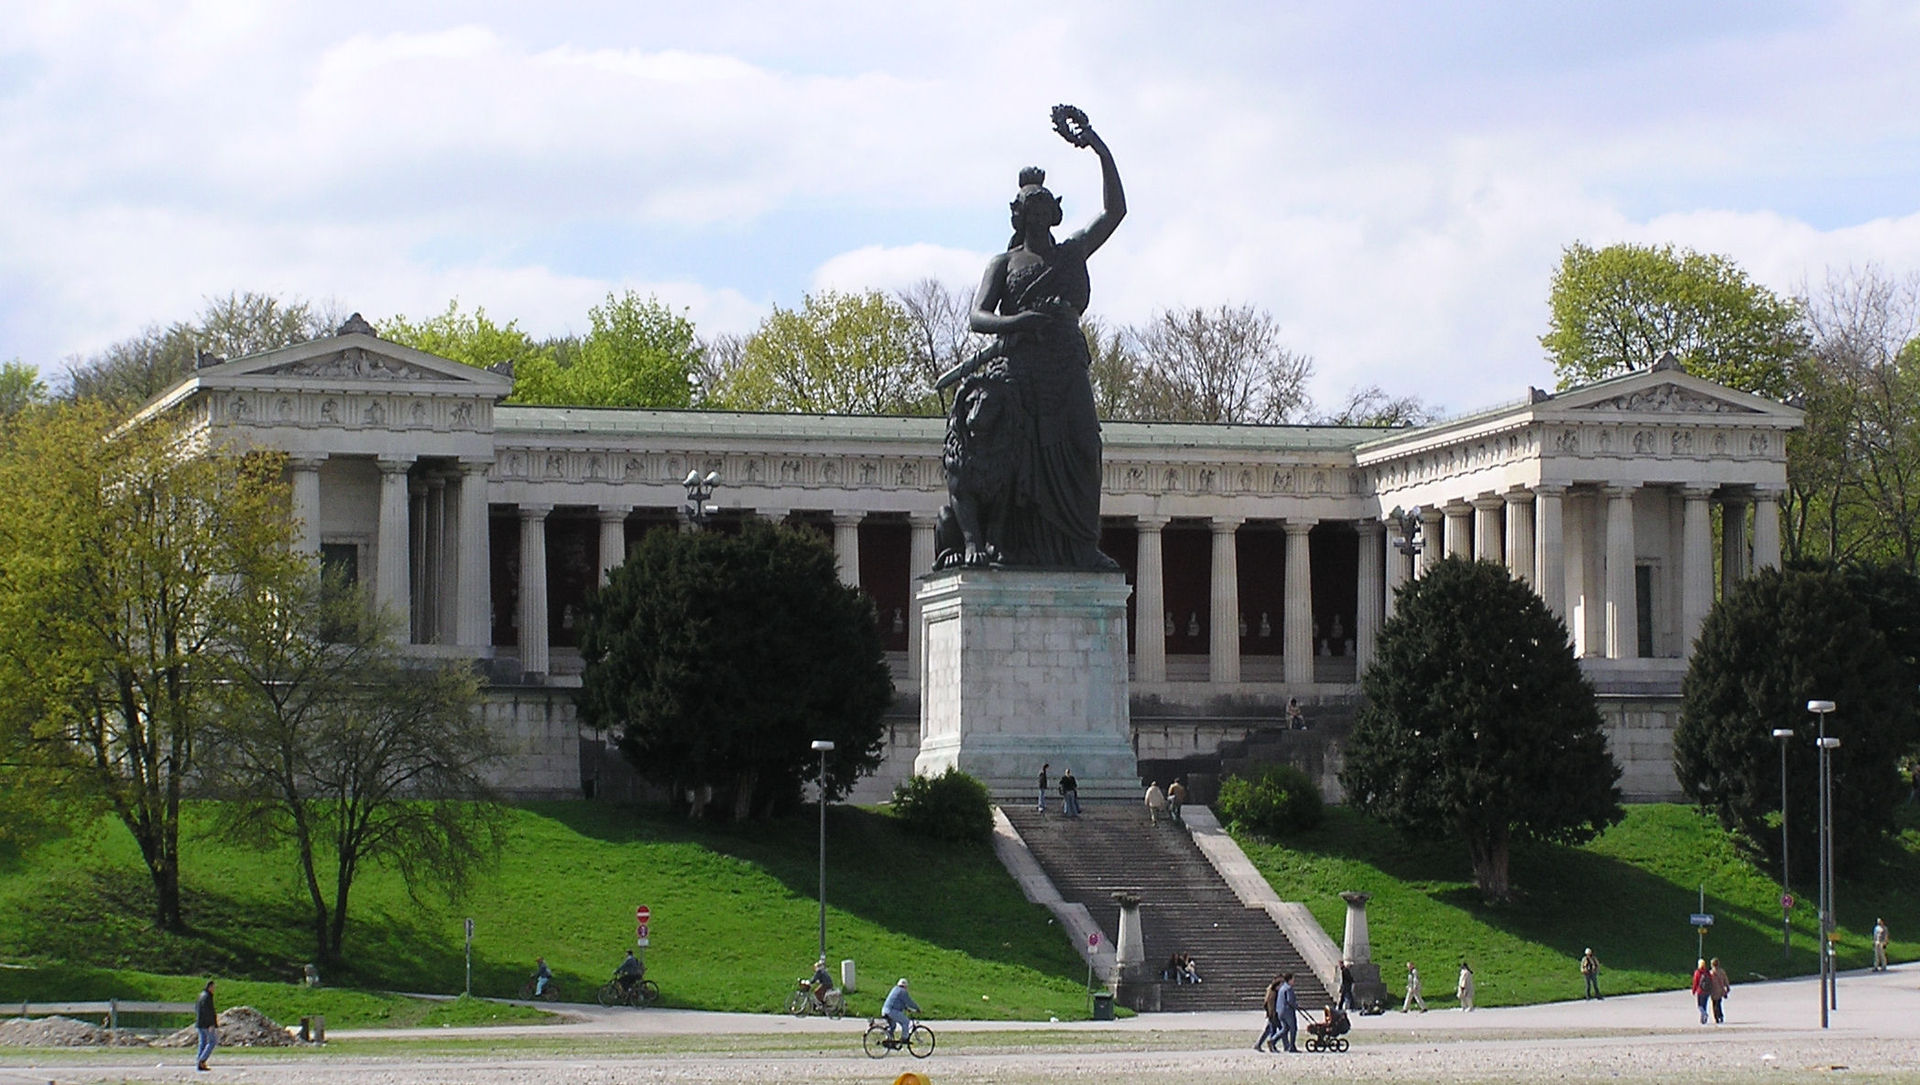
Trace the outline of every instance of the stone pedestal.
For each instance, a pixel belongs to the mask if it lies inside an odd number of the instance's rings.
[[[1371,960],[1366,904],[1371,898],[1371,894],[1348,891],[1339,894],[1348,905],[1343,942],[1343,959],[1348,963],[1354,979],[1354,1003],[1365,1011],[1377,1006],[1384,1006],[1387,993],[1385,984],[1381,981],[1379,966]]]
[[[982,780],[997,799],[1031,799],[1040,764],[1048,762],[1053,781],[1069,766],[1074,772],[1082,798],[1138,798],[1139,784],[1129,721],[1125,605],[1130,590],[1120,573],[969,569],[935,573],[922,578],[919,594],[924,651],[921,666],[921,742],[913,771],[934,776],[954,766]]]

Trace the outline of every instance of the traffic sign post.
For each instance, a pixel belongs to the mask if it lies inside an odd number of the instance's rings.
[[[471,967],[472,945],[475,923],[473,918],[467,917],[464,924],[465,935],[466,977],[465,992],[467,997],[471,997]]]
[[[649,929],[651,915],[650,908],[644,905],[638,905],[635,910],[636,938],[638,946],[644,948],[650,946]]]

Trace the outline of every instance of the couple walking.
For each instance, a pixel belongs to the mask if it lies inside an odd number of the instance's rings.
[[[1698,960],[1690,988],[1697,1000],[1701,1025],[1707,1024],[1710,1005],[1714,1024],[1724,1024],[1722,1004],[1730,990],[1730,980],[1717,957],[1710,961],[1703,959]]]
[[[1277,977],[1266,987],[1264,1008],[1267,1020],[1265,1028],[1254,1046],[1256,1050],[1296,1052],[1298,1002],[1293,983],[1293,973],[1289,972]],[[1273,1045],[1277,1042],[1283,1047],[1277,1048]]]

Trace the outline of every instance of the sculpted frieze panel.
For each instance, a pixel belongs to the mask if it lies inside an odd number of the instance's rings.
[[[391,381],[454,381],[453,377],[390,358],[370,353],[361,348],[354,347],[326,357],[297,361],[259,371],[260,375],[276,376]]]
[[[1593,411],[1748,414],[1761,413],[1754,409],[1699,394],[1672,384],[1664,384],[1599,401],[1581,409]]]

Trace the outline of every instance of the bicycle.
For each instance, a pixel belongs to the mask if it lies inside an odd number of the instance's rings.
[[[863,1049],[873,1059],[883,1058],[887,1053],[905,1047],[913,1057],[924,1059],[933,1053],[935,1046],[935,1036],[932,1030],[916,1020],[903,1039],[889,1038],[887,1021],[883,1018],[869,1018],[869,1024],[863,1036]]]
[[[550,1002],[560,1002],[560,994],[556,980],[549,979],[544,991],[536,995],[537,977],[533,977],[526,980],[519,989],[518,1000],[529,1001],[538,999]]]
[[[661,997],[659,989],[654,980],[640,979],[630,987],[621,984],[618,979],[607,981],[598,991],[598,1003],[603,1006],[623,1005],[637,1007],[644,1007],[658,1003]]]
[[[787,1000],[785,1011],[795,1017],[804,1017],[810,1014],[821,1014],[833,1019],[839,1019],[845,1012],[845,996],[838,988],[830,988],[820,997],[813,993],[811,980],[802,978]]]

